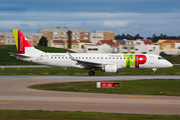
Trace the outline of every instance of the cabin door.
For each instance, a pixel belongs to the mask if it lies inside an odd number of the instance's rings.
[[[48,55],[44,55],[44,62],[47,63],[48,63],[48,60],[49,56]]]
[[[154,57],[152,56],[150,56],[150,64],[153,64],[154,62]]]

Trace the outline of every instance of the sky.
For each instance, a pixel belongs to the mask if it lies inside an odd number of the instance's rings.
[[[23,32],[38,32],[38,29],[43,28],[48,28],[67,27],[70,29],[89,29],[91,33],[97,30],[110,30],[114,31],[115,35],[122,34],[129,34],[134,36],[137,34],[145,38],[152,37],[153,34],[160,35],[161,33],[170,36],[180,36],[180,0],[0,0],[0,32],[10,32],[11,29],[19,29]]]

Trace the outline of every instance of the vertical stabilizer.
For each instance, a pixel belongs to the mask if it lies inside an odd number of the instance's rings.
[[[35,52],[39,53],[39,52],[43,53],[43,52],[38,50],[33,47],[33,46],[23,34],[20,30],[16,29],[13,29],[14,37],[16,42],[16,46],[17,48],[18,54],[32,54],[33,52],[37,53]]]

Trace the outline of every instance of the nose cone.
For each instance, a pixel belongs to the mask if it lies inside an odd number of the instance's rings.
[[[173,65],[168,61],[167,60],[167,65],[168,67],[172,67]]]

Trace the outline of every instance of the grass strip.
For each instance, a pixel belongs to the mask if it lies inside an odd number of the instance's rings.
[[[30,88],[43,90],[62,91],[81,92],[96,93],[100,93],[119,94],[124,94],[143,95],[157,95],[176,96],[180,96],[180,79],[168,79],[162,80],[164,79],[151,79],[149,80],[140,80],[122,81],[113,81],[116,82],[121,82],[122,86],[121,88],[116,88],[104,89],[96,88],[96,82],[72,82],[56,83],[46,84],[34,85],[28,87]]]
[[[180,119],[180,115],[151,115],[133,114],[129,114],[113,113],[109,113],[91,112],[84,112],[78,111],[74,112],[60,111],[51,111],[33,110],[0,110],[0,116],[1,120],[56,120],[54,119],[63,120],[93,120],[91,119],[96,120],[134,120],[178,120]]]
[[[0,75],[88,75],[89,70],[78,69],[68,68],[67,70],[60,68],[18,68],[20,69],[16,68],[0,68]],[[96,73],[96,75],[152,75],[152,70],[148,69],[121,69],[120,68],[119,73],[105,73],[101,71],[95,71]],[[173,68],[158,69],[156,72],[157,75],[180,75],[180,65],[176,66],[171,67]]]

